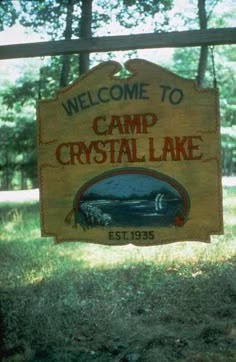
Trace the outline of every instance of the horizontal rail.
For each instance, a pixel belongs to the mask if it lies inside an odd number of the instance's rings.
[[[205,45],[213,45],[236,44],[236,28],[220,28],[216,29],[196,30],[175,32],[138,34],[134,35],[112,36],[88,38],[42,42],[7,45],[0,46],[0,59],[23,58],[67,54],[74,54],[84,52],[95,52],[118,51],[140,49],[163,48],[193,47]]]

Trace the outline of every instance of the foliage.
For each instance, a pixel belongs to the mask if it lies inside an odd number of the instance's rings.
[[[2,109],[1,118],[1,128],[2,136],[5,140],[0,149],[0,154],[2,158],[1,166],[3,171],[7,176],[1,187],[11,187],[11,178],[14,177],[12,171],[24,165],[33,162],[31,166],[25,169],[28,178],[34,177],[36,171],[32,172],[33,168],[36,170],[35,143],[35,128],[31,123],[35,122],[35,100],[41,98],[52,98],[55,94],[55,90],[79,77],[78,59],[78,55],[73,56],[59,57],[52,57],[46,64],[43,60],[39,75],[37,69],[26,70],[24,74],[18,79],[14,85],[10,84],[2,88],[0,96]],[[8,18],[3,18],[3,25],[12,26],[18,15],[18,20],[24,27],[47,36],[51,39],[57,40],[65,38],[78,37],[80,34],[80,27],[82,23],[82,8],[83,2],[74,0],[46,0],[42,2],[35,0],[30,1],[20,0],[17,7],[18,11],[12,2],[2,1],[0,9],[4,10],[8,14]],[[164,12],[172,6],[172,0],[153,1],[139,1],[134,3],[126,1],[120,3],[103,0],[103,2],[94,0],[93,3],[94,8],[93,17],[92,30],[94,34],[105,23],[112,22],[113,10],[123,26],[134,27],[138,21],[149,13],[153,16],[155,12]],[[126,19],[127,11],[131,11],[135,14],[127,24]],[[34,186],[36,182],[31,180]],[[11,166],[11,171],[7,170]],[[10,121],[12,124],[5,123]]]
[[[14,188],[14,184],[20,184],[20,188],[27,188],[27,178],[30,182],[31,187],[37,187],[36,148],[36,127],[35,122],[26,122],[25,121],[19,124],[11,122],[0,123],[0,142],[1,146],[0,151],[1,158],[0,162],[1,182],[1,189],[9,189]],[[22,178],[24,173],[26,176]],[[18,180],[16,178],[18,174]]]
[[[153,17],[158,13],[162,13],[165,18],[163,24],[159,23],[159,31],[162,25],[166,25],[168,21],[164,14],[173,7],[173,0],[140,0],[136,1],[130,0],[117,1],[99,0],[93,0],[93,23],[92,28],[94,34],[105,23],[111,22],[113,13],[114,13],[119,23],[125,27],[130,28],[135,27],[139,22],[144,21],[148,13]],[[33,28],[35,31],[44,33],[46,28],[47,34],[53,39],[62,39],[64,35],[66,7],[68,3],[68,0],[46,0],[42,3],[37,0],[33,0],[29,2],[26,0],[20,0],[21,9],[22,11],[19,18],[22,25]],[[79,36],[79,28],[81,20],[81,1],[71,0],[74,8],[73,13],[73,35],[77,37]],[[47,17],[49,13],[51,17]]]
[[[0,3],[0,31],[3,31],[4,29],[4,28],[13,26],[15,24],[18,14],[18,13],[14,5],[14,1],[12,0],[1,0]]]
[[[92,14],[83,13],[83,5],[87,1],[65,0],[47,0],[42,3],[36,0],[32,0],[29,5],[28,1],[20,0],[21,11],[19,16],[19,20],[21,24],[43,34],[47,34],[50,38],[55,40],[62,39],[67,39],[90,36],[90,34],[96,35],[103,26],[109,23],[112,27],[114,16],[123,27],[131,29],[136,27],[139,22],[145,22],[146,15],[153,17],[153,26],[157,32],[168,24],[168,17],[167,12],[173,5],[173,0],[153,0],[145,1],[141,0],[133,2],[133,1],[112,2],[107,0],[100,1],[96,0],[92,0],[93,10]],[[73,78],[73,74],[78,74],[79,69],[81,74],[83,68],[83,60],[87,56],[81,53],[78,60],[78,55],[72,58],[77,60],[71,62],[71,56],[62,56],[60,60],[62,64],[61,71],[61,79],[60,86],[65,86]],[[158,19],[158,25],[154,18],[158,13],[162,17]],[[86,64],[89,64],[87,59]]]
[[[0,154],[1,188],[9,189],[13,187],[15,183],[20,185],[20,187],[27,188],[26,181],[28,178],[32,187],[37,186],[36,177],[37,179],[36,154],[36,134],[35,111],[35,99],[37,99],[38,85],[38,79],[35,79],[31,69],[28,69],[16,82],[14,85],[8,82],[6,88],[3,87],[0,92],[1,108],[0,133]]]
[[[157,31],[163,31],[163,28],[167,26],[169,21],[168,15],[167,11],[171,9],[173,5],[173,0],[141,0],[137,1],[131,0],[123,0],[123,4],[121,1],[121,6],[117,5],[116,6],[119,10],[117,13],[116,18],[120,24],[127,28],[131,28],[137,26],[141,22],[145,23],[147,15],[148,13],[154,20],[153,28]],[[158,15],[159,15],[158,22],[154,19]],[[123,5],[123,9],[120,7]]]
[[[206,75],[204,83],[204,87],[214,87],[214,72],[212,60],[214,59],[217,85],[219,91],[220,107],[220,114],[222,149],[222,170],[224,175],[236,174],[236,135],[234,129],[236,125],[236,90],[235,86],[236,78],[235,74],[236,67],[235,46],[233,45],[229,46],[225,45],[213,48],[208,57],[208,65],[206,71]],[[183,77],[194,79],[196,79],[197,73],[197,66],[196,59],[198,59],[199,53],[199,48],[186,48],[176,50],[173,56],[173,66],[171,70]]]
[[[235,47],[234,45],[228,46],[224,45],[213,49],[208,58],[208,65],[206,71],[206,76],[204,84],[205,87],[214,87],[214,77],[213,60],[214,58],[217,85],[219,89],[221,112],[221,123],[224,127],[236,125],[236,104],[235,99],[236,95],[235,80],[236,82],[235,72],[236,66]],[[196,60],[199,55],[199,48],[186,48],[176,50],[173,56],[173,66],[172,70],[183,77],[195,79],[197,74],[197,67]]]
[[[21,11],[19,16],[19,20],[22,25],[26,27],[33,28],[35,32],[44,33],[46,32],[51,38],[55,40],[62,39],[65,26],[65,10],[68,0],[44,0],[43,2],[36,0],[27,1],[25,0],[20,0]],[[78,16],[78,13],[75,14],[75,20]]]
[[[79,75],[79,62],[78,55],[64,57],[56,56],[41,60],[40,72],[38,65],[29,69],[25,68],[21,77],[13,84],[6,80],[2,74],[2,82],[0,91],[1,121],[0,125],[2,136],[5,140],[0,147],[1,164],[2,170],[8,163],[16,172],[23,165],[30,165],[25,170],[28,179],[35,179],[30,183],[36,186],[35,180],[36,170],[36,154],[35,115],[35,104],[37,99],[50,98],[54,97],[56,91],[61,85],[73,82]],[[106,0],[93,0],[92,27],[92,35],[101,35],[104,27],[112,34],[112,21],[117,20],[122,28],[128,28],[130,33],[135,33],[137,25],[142,23],[145,30],[147,22],[152,26],[153,31],[166,31],[171,24],[172,30],[176,27],[173,22],[188,29],[198,28],[197,0],[191,1],[183,14],[172,14],[173,0],[141,0],[137,1],[127,0],[113,2]],[[64,39],[68,33],[68,4],[72,5],[71,16],[72,26],[69,38],[79,36],[82,17],[82,2],[77,0],[47,0],[43,2],[36,0],[29,1],[20,0],[16,7],[13,1],[2,0],[0,4],[0,9],[3,13],[0,31],[4,27],[13,25],[17,18],[29,31],[38,32],[52,39]],[[236,123],[235,53],[235,46],[219,46],[214,48],[214,58],[220,97],[221,124],[224,128],[222,132],[223,160],[223,172],[227,174],[236,172],[235,159],[235,138],[230,130]],[[198,61],[200,54],[200,48],[175,49],[171,67],[172,71],[184,77],[195,79],[197,75]],[[206,2],[207,20],[209,26],[229,26],[232,22],[232,14],[226,13],[221,17],[214,15],[214,7],[220,1],[210,0]],[[211,52],[209,50],[204,87],[212,87],[214,75],[212,65]],[[15,177],[9,169],[5,187],[7,183],[11,187],[10,179]],[[128,72],[123,67],[119,76],[129,76]],[[92,55],[92,61],[102,60],[102,56]],[[107,52],[107,57],[113,57],[112,52]],[[62,83],[62,72],[66,73]],[[5,155],[7,148],[9,156]]]

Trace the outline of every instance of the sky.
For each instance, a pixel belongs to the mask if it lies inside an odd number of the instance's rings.
[[[151,192],[160,190],[164,188],[169,189],[173,192],[175,192],[175,189],[165,182],[160,180],[156,177],[153,177],[149,175],[144,175],[137,171],[137,173],[133,174],[116,175],[105,178],[101,181],[98,182],[89,188],[85,193],[92,193],[94,192],[103,196],[112,195],[118,197],[128,197],[134,194],[139,195],[143,195],[147,194]]]
[[[21,43],[47,41],[48,40],[45,34],[26,33],[25,28],[18,24],[10,28],[6,29],[2,32],[0,32],[0,45],[11,44],[19,44]],[[14,82],[21,72],[23,67],[27,64],[33,63],[36,68],[39,68],[44,65],[45,59],[37,57],[38,58],[22,59],[0,60],[1,71],[10,81]],[[161,49],[145,49],[137,51],[137,57],[153,61],[161,65],[168,64],[171,60],[174,49],[166,48]],[[110,23],[100,29],[97,36],[116,35],[124,35],[129,34],[129,29],[122,28],[113,21],[112,27]],[[184,8],[185,14],[193,12],[193,9],[196,9],[196,3],[193,7],[192,3],[197,2],[197,0],[175,0],[174,3],[175,4],[174,8],[171,12],[172,15],[178,12],[182,12]],[[236,13],[236,0],[222,0],[214,7],[214,13],[220,15],[223,11],[225,12],[229,10]],[[134,29],[135,33],[152,32],[147,20],[145,24],[140,23],[140,25]],[[123,64],[127,59],[127,52],[115,52],[115,60]],[[179,18],[175,16],[173,22],[174,26],[178,28],[178,30],[186,30],[186,27]],[[106,60],[106,53],[100,53],[98,59]],[[233,19],[232,22],[227,26],[235,26]],[[112,34],[110,30],[110,29],[112,29]]]
[[[9,44],[18,44],[22,43],[31,42],[46,41],[47,39],[46,34],[26,33],[23,27],[19,25],[15,25],[14,27],[6,29],[2,32],[0,32],[0,45]],[[174,0],[174,6],[170,13],[172,15],[178,12],[183,12],[186,14],[193,12],[196,8],[197,0]],[[113,24],[107,24],[107,28],[105,25],[97,32],[98,36],[111,35],[122,35],[129,34],[130,30],[121,27],[115,23],[115,19],[113,19]],[[234,12],[236,11],[236,0],[218,0],[218,4],[214,8],[214,13],[219,15],[223,12],[229,11]],[[146,24],[141,23],[132,31],[137,33],[152,32],[152,30],[147,22]],[[179,28],[177,30],[186,30],[186,27],[181,20],[176,17],[174,19],[174,26]],[[233,18],[231,23],[226,26],[235,26],[235,21]]]

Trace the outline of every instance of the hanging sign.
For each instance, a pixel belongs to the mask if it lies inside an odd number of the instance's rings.
[[[122,78],[116,74],[122,69],[118,63],[111,61],[102,63],[89,71],[73,84],[59,91],[54,99],[39,101],[37,118],[38,128],[38,147],[42,236],[55,236],[56,242],[68,241],[72,240],[113,245],[132,243],[136,245],[155,245],[179,241],[210,241],[210,235],[222,233],[222,210],[218,95],[216,89],[199,89],[193,80],[184,79],[148,61],[136,59],[127,62],[125,66],[130,75]]]

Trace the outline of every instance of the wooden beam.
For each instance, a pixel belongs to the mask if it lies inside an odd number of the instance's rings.
[[[191,47],[207,45],[236,44],[236,28],[220,28],[216,29],[195,30],[177,32],[138,34],[134,35],[116,36],[101,37],[82,39],[64,40],[43,42],[7,45],[0,46],[0,59],[22,58],[66,54],[74,54],[84,52],[96,52],[119,51],[139,49],[162,48],[173,47],[171,48],[184,47]]]

